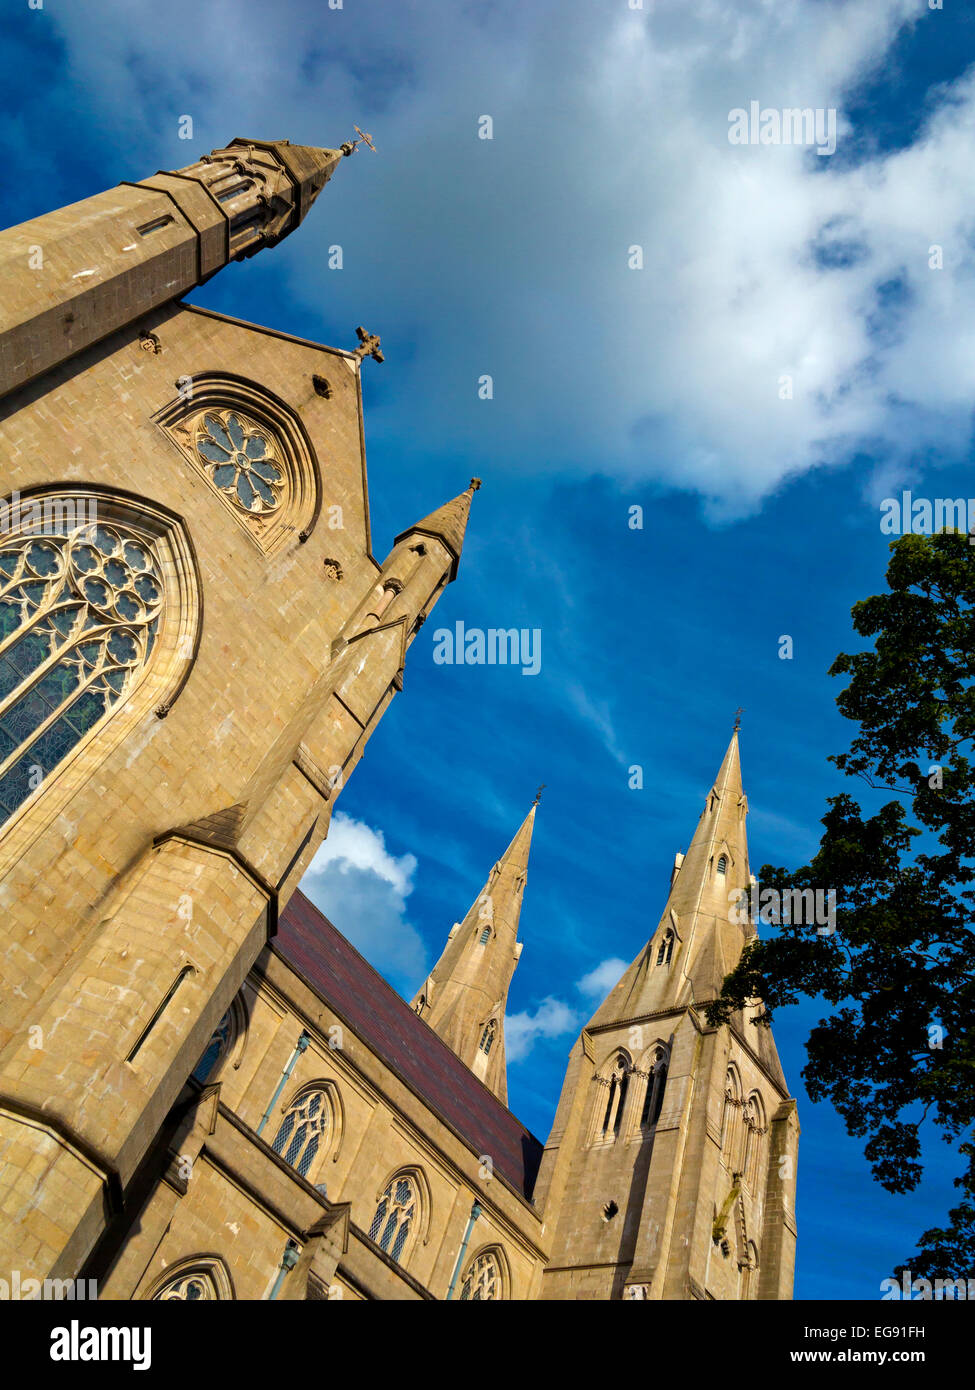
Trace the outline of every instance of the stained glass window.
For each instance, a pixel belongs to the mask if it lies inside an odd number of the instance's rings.
[[[418,1212],[418,1198],[414,1180],[407,1176],[400,1176],[392,1180],[382,1195],[370,1227],[369,1236],[374,1241],[396,1261],[400,1260]]]
[[[499,1300],[503,1299],[503,1284],[500,1263],[495,1251],[485,1251],[472,1261],[464,1277],[460,1297],[460,1301],[476,1301]]]
[[[206,1080],[213,1070],[218,1060],[226,1050],[230,1042],[234,1031],[232,1011],[228,1010],[218,1024],[204,1053],[193,1072],[193,1076],[201,1082]]]
[[[219,491],[237,508],[249,514],[267,514],[279,508],[285,486],[285,476],[270,435],[254,424],[242,412],[210,410],[201,414],[196,429],[196,450],[204,471]]]
[[[210,1276],[205,1271],[195,1271],[177,1276],[167,1284],[154,1296],[154,1300],[163,1301],[218,1301],[218,1293]]]
[[[0,821],[8,819],[73,748],[132,689],[152,654],[163,606],[164,592],[158,562],[151,546],[120,525],[73,526],[67,523],[42,536],[0,540]]]
[[[327,1098],[323,1090],[317,1089],[302,1094],[292,1103],[285,1115],[272,1146],[281,1156],[303,1176],[306,1176],[328,1130],[330,1114]]]

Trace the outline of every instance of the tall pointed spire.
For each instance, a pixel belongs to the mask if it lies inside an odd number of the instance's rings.
[[[0,274],[5,288],[0,310],[0,397],[136,321],[161,304],[179,299],[233,260],[247,259],[263,248],[276,245],[299,225],[351,145],[339,150],[237,138],[179,170],[159,172],[137,183],[128,183],[0,233]],[[41,262],[29,254],[43,246]]]
[[[451,581],[456,577],[474,493],[481,487],[481,479],[472,478],[468,487],[463,493],[452,499],[421,520],[415,523],[395,538],[396,544],[414,534],[425,534],[441,539],[454,557],[450,577]]]
[[[439,961],[413,1000],[412,1006],[472,1070],[503,1102],[507,1103],[506,1068],[503,1022],[508,990],[522,948],[517,935],[535,815],[536,801],[461,923],[454,925]]]
[[[664,1299],[777,1299],[791,1296],[795,1245],[794,1194],[798,1123],[770,1030],[751,1027],[742,1012],[717,1027],[708,1026],[702,1005],[715,998],[753,931],[738,899],[750,883],[745,828],[747,805],[742,785],[737,723],[686,854],[677,856],[664,912],[654,933],[578,1038],[570,1054],[562,1095],[541,1165],[533,1199],[545,1215],[549,1254],[542,1299],[617,1298]],[[603,1223],[593,1218],[604,1195]]]
[[[657,929],[593,1018],[592,1025],[672,1006],[695,1003],[716,997],[726,974],[734,967],[751,932],[750,925],[738,922],[735,907],[737,896],[748,890],[750,880],[745,822],[748,808],[742,785],[738,732],[736,725],[686,855],[677,854],[669,895]]]

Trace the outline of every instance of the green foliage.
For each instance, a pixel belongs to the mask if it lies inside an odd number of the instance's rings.
[[[829,759],[843,772],[905,799],[888,801],[870,816],[847,793],[829,799],[820,850],[809,864],[795,871],[764,865],[759,877],[762,887],[836,889],[836,932],[819,936],[814,925],[780,925],[770,938],[751,943],[707,1017],[717,1024],[758,997],[765,1005],[759,1024],[770,1022],[775,1009],[805,996],[823,996],[835,1010],[811,1031],[803,1076],[811,1098],[831,1100],[853,1136],[865,1137],[865,1153],[876,1177],[892,1193],[912,1191],[922,1176],[920,1127],[927,1120],[950,1142],[971,1134],[975,1123],[975,890],[975,549],[962,534],[951,532],[928,537],[908,535],[891,544],[887,592],[856,603],[852,613],[854,630],[873,645],[854,655],[840,654],[830,672],[851,678],[836,702],[843,715],[860,726],[848,752]],[[944,1228],[926,1232],[908,1268],[927,1277],[961,1277],[972,1268],[975,1226],[975,1159],[957,1182],[965,1195]]]

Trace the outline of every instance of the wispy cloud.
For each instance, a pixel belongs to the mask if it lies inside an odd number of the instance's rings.
[[[569,706],[580,720],[593,730],[604,748],[621,767],[627,767],[630,761],[619,743],[613,715],[608,701],[595,698],[576,682],[569,682],[564,689]]]

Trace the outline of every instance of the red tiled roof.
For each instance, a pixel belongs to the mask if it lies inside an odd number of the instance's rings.
[[[539,1142],[357,951],[308,899],[296,890],[279,920],[277,933],[270,943],[275,952],[289,962],[348,1023],[353,1032],[436,1111],[477,1153],[492,1157],[495,1172],[526,1197],[531,1196],[542,1152]]]

